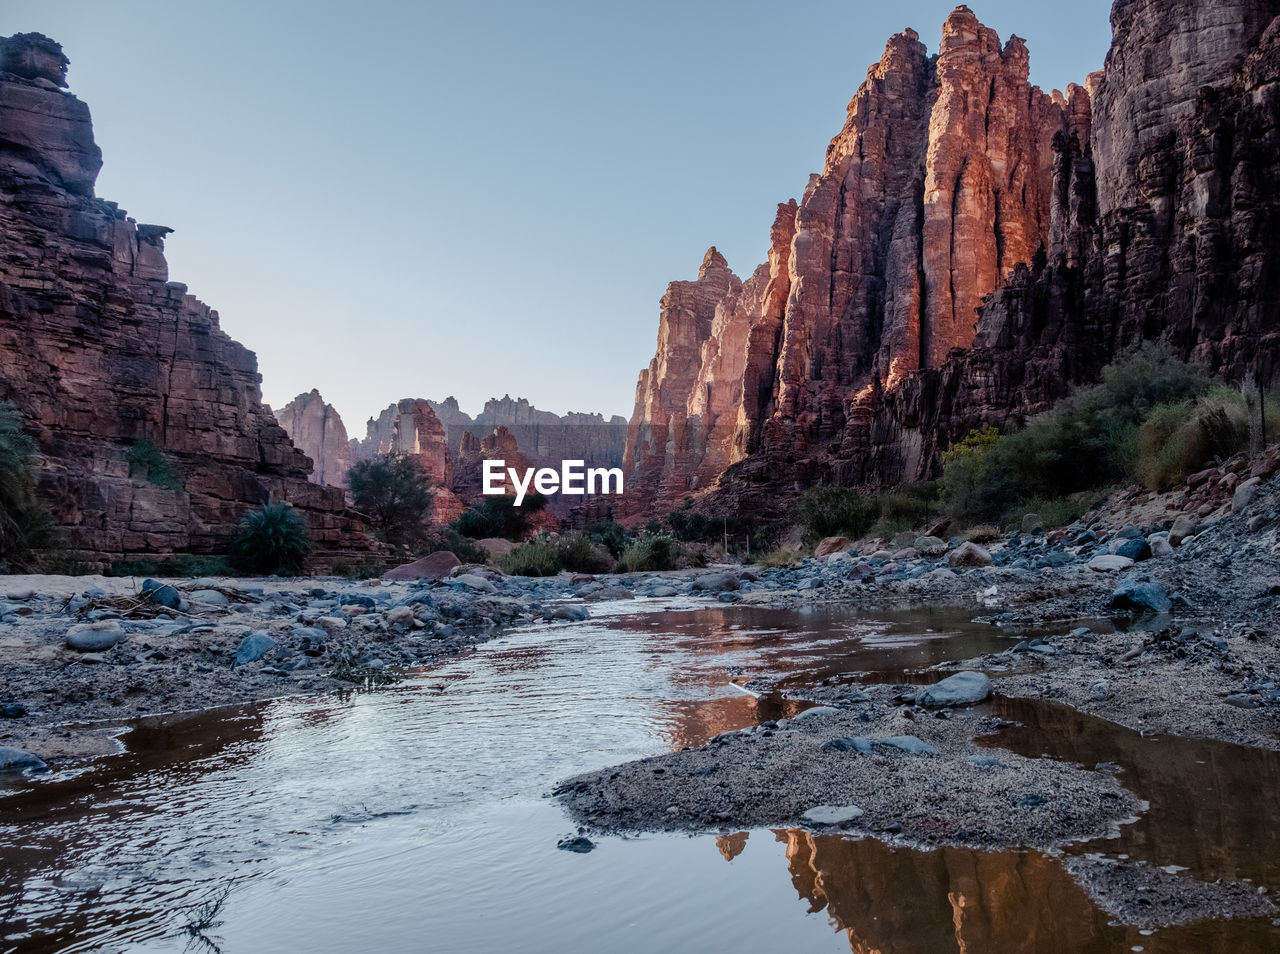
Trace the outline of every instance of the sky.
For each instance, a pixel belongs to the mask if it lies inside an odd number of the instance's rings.
[[[278,0],[3,0],[0,35],[39,31],[61,42],[71,60],[70,89],[89,104],[105,162],[96,190],[141,222],[168,226],[170,276],[220,312],[223,329],[258,354],[265,401],[276,407],[316,387],[358,435],[365,419],[401,397],[456,398],[474,415],[491,396],[523,396],[542,409],[631,415],[637,373],[654,355],[660,297],[671,280],[693,279],[706,248],[715,244],[742,278],[765,258],[776,204],[799,195],[844,121],[846,105],[892,34],[911,26],[934,53],[953,2],[773,2],[700,0],[489,2]],[[1004,39],[1014,32],[1029,42],[1033,83],[1061,90],[1101,66],[1110,40],[1109,1],[1085,0],[1070,5],[978,0],[972,9]]]

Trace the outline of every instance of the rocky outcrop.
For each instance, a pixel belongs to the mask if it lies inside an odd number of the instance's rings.
[[[642,377],[627,450],[631,514],[664,511],[688,492],[713,489],[723,504],[778,510],[798,488],[817,482],[891,483],[934,476],[944,448],[976,425],[1008,426],[1058,401],[1073,384],[1092,380],[1117,352],[1142,339],[1162,338],[1230,379],[1252,370],[1264,383],[1276,380],[1280,183],[1277,0],[1228,0],[1207,4],[1120,0],[1112,12],[1114,39],[1104,70],[1063,94],[1046,95],[1028,83],[1028,51],[1016,36],[1004,45],[963,6],[948,17],[938,57],[930,59],[913,30],[894,37],[850,105],[848,121],[795,208],[793,237],[787,213],[775,225],[769,258],[773,296],[758,292],[762,271],[716,302],[720,320],[695,370],[669,345],[699,334],[703,321],[691,317],[674,332],[664,309],[657,357]],[[655,367],[676,366],[663,389],[651,384]],[[737,403],[737,426],[731,431],[720,423]]]
[[[403,399],[380,414],[378,418],[368,420],[366,439],[352,442],[353,455],[357,461],[391,453],[412,457],[432,484],[432,506],[429,516],[432,523],[440,525],[447,524],[461,514],[464,508],[462,503],[453,493],[454,467],[444,426],[436,415],[429,402],[424,399]]]
[[[314,389],[308,393],[300,395],[274,415],[294,445],[314,462],[310,478],[316,484],[345,488],[347,475],[353,463],[348,436],[340,416],[332,405],[325,403],[318,390]]]
[[[894,36],[850,104],[846,125],[830,144],[823,171],[813,177],[799,202],[781,206],[771,234],[769,261],[744,284],[726,280],[717,300],[702,300],[700,309],[663,306],[657,356],[641,378],[627,449],[628,477],[645,499],[663,509],[688,491],[708,487],[730,463],[757,454],[770,461],[807,458],[841,436],[858,401],[883,388],[893,388],[914,370],[940,367],[953,349],[972,346],[980,301],[1049,241],[1052,141],[1067,128],[1065,102],[1030,86],[1028,49],[1016,36],[1005,45],[964,6],[946,20],[940,54],[932,59],[912,29]]]
[[[370,545],[362,525],[339,492],[306,481],[311,465],[262,403],[255,356],[220,330],[217,314],[169,278],[163,251],[167,228],[136,223],[114,204],[93,197],[93,184],[101,162],[86,106],[64,89],[67,61],[57,43],[37,34],[19,34],[0,42],[0,399],[15,402],[42,455],[41,490],[62,524],[71,553],[88,561],[223,551],[245,509],[270,501],[288,501],[305,513],[319,547],[321,564]]]

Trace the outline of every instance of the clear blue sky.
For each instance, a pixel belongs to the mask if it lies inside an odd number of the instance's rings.
[[[706,247],[715,244],[744,278],[763,258],[776,203],[798,195],[843,121],[847,102],[891,34],[911,25],[933,52],[952,2],[597,2],[331,2],[327,0],[3,0],[0,34],[38,30],[61,42],[71,59],[70,88],[90,105],[106,163],[97,190],[143,222],[169,225],[170,275],[221,312],[224,329],[258,353],[266,400],[275,407],[316,386],[358,433],[366,417],[398,398],[455,396],[474,414],[487,397],[510,392],[547,409],[630,414],[637,371],[653,356],[659,300],[668,281],[693,277]],[[1108,1],[1053,5],[980,0],[970,6],[1006,40],[1011,31],[1029,40],[1034,82],[1059,89],[1101,66],[1109,42]]]

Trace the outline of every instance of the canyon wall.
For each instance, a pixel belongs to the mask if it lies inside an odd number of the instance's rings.
[[[341,488],[346,486],[347,474],[353,463],[352,453],[347,433],[340,416],[332,405],[325,403],[318,390],[314,389],[308,393],[300,395],[283,408],[275,412],[275,417],[294,445],[313,461],[313,469],[309,478],[314,483]]]
[[[803,487],[820,482],[883,484],[934,476],[944,448],[976,425],[1006,426],[1050,406],[1130,343],[1158,337],[1229,378],[1250,370],[1273,382],[1277,316],[1277,185],[1277,0],[1202,3],[1119,0],[1112,13],[1114,41],[1103,70],[1062,93],[1045,94],[1028,83],[1029,53],[1019,37],[1004,44],[964,6],[947,18],[938,55],[930,58],[914,30],[896,35],[850,103],[847,121],[799,201],[778,207],[766,263],[740,284],[720,258],[721,282],[674,283],[663,300],[657,355],[640,377],[626,451],[629,516],[666,512],[688,494],[712,491],[721,504],[777,510]]]
[[[58,44],[38,34],[22,34],[0,40],[0,400],[14,401],[40,450],[41,494],[50,502],[74,557],[92,561],[223,551],[245,509],[271,501],[288,501],[304,514],[313,530],[320,564],[367,550],[370,544],[358,516],[348,511],[342,493],[307,481],[312,462],[296,449],[262,401],[255,356],[221,330],[217,313],[170,280],[163,252],[167,227],[138,224],[114,204],[93,196],[101,161],[86,105],[65,90],[68,61]]]

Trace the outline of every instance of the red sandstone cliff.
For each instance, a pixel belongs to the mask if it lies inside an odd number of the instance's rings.
[[[445,428],[427,400],[421,399],[405,399],[388,408],[376,419],[369,419],[365,440],[351,443],[355,459],[364,460],[387,453],[402,454],[414,458],[432,485],[432,506],[429,516],[432,524],[446,525],[461,514],[464,508],[462,502],[453,494],[454,466]]]
[[[341,492],[306,481],[312,463],[291,444],[261,399],[255,356],[220,330],[217,313],[187,293],[186,285],[169,281],[163,248],[168,228],[137,224],[114,204],[94,197],[93,187],[101,162],[86,105],[65,90],[67,61],[58,44],[36,33],[0,40],[0,398],[16,403],[42,454],[41,489],[64,527],[71,551],[93,561],[223,550],[245,509],[269,501],[288,501],[305,513],[326,563],[339,552],[369,547],[361,522],[347,508]],[[130,449],[142,439],[157,447],[177,474],[179,487],[158,486],[131,474]]]
[[[1143,338],[1163,337],[1228,376],[1251,370],[1272,381],[1280,292],[1280,182],[1277,0],[1219,0],[1209,3],[1118,0],[1112,14],[1114,40],[1104,71],[1051,97],[1028,84],[1028,50],[1016,36],[1004,45],[963,6],[946,20],[939,55],[931,59],[910,29],[892,39],[849,106],[848,120],[797,205],[779,207],[767,264],[740,286],[730,275],[718,299],[698,298],[694,308],[664,297],[657,354],[640,379],[626,456],[630,514],[667,511],[689,492],[713,489],[725,501],[777,510],[797,488],[819,481],[887,483],[936,474],[941,449],[978,424],[1006,425],[1057,401],[1072,383],[1089,380],[1116,351]]]

